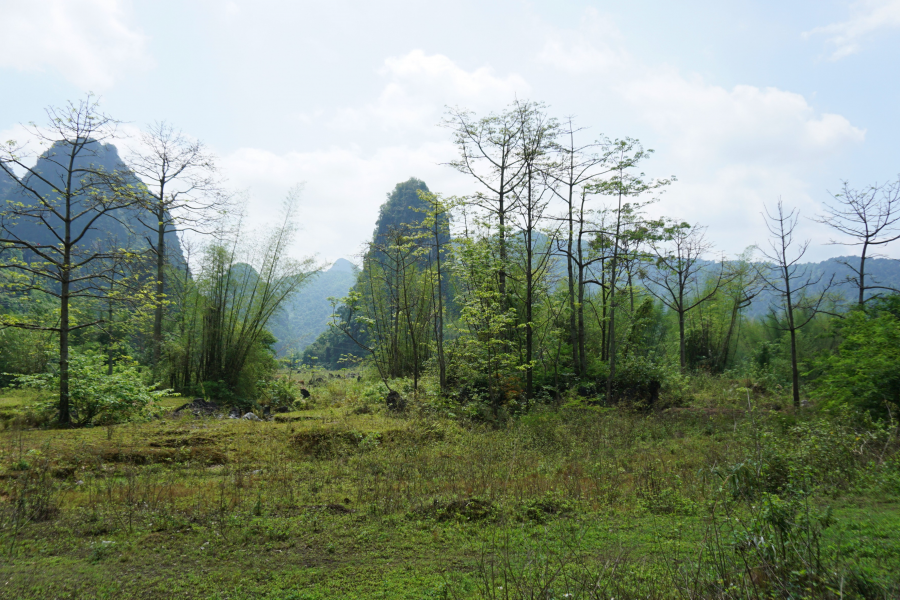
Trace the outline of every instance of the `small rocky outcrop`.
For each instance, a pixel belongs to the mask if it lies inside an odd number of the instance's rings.
[[[210,416],[222,411],[221,407],[216,402],[208,402],[201,398],[195,398],[193,401],[183,405],[175,410],[173,414],[180,415],[189,412],[197,416]]]

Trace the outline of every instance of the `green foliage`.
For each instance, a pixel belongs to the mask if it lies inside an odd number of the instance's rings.
[[[297,352],[298,364],[305,349],[329,331],[328,323],[332,314],[332,308],[328,299],[332,297],[342,297],[346,295],[357,279],[358,270],[347,261],[341,260],[328,270],[314,275],[309,283],[295,295],[288,299],[281,310],[275,314],[268,326],[278,341],[275,346],[276,351],[281,355]],[[336,368],[336,362],[328,361],[329,368]],[[319,351],[313,351],[312,356],[317,356]]]
[[[867,411],[874,415],[887,415],[889,404],[900,405],[900,309],[900,294],[869,302],[866,309],[851,311],[845,318],[840,328],[841,342],[836,354],[820,358],[820,368],[823,374],[814,393],[829,407],[851,406],[857,409]]]
[[[288,256],[287,250],[295,230],[296,197],[289,195],[284,205],[282,222],[255,244],[242,239],[239,228],[222,233],[225,239],[205,247],[196,280],[184,274],[179,282],[178,321],[164,347],[165,367],[171,387],[180,390],[196,389],[202,381],[223,381],[241,402],[252,401],[257,397],[256,383],[265,380],[278,368],[272,347],[277,341],[268,328],[270,321],[290,297],[299,290],[318,269],[312,259],[296,260]]]
[[[397,184],[392,192],[388,193],[386,202],[380,207],[373,238],[375,245],[384,241],[380,238],[391,230],[406,225],[410,226],[418,224],[423,218],[422,211],[427,210],[427,204],[418,196],[418,190],[426,192],[430,191],[424,181],[413,177],[406,181]]]
[[[0,387],[11,384],[16,375],[12,374],[35,374],[44,371],[54,344],[53,337],[44,332],[14,328],[0,329]]]
[[[260,403],[273,408],[291,407],[300,394],[299,389],[292,381],[286,378],[280,377],[260,382],[256,385],[260,395]]]
[[[82,425],[98,425],[124,422],[147,417],[153,411],[155,399],[171,393],[171,390],[156,390],[156,385],[146,385],[140,367],[133,363],[121,362],[114,366],[112,374],[107,374],[108,366],[102,356],[72,352],[69,360],[70,386],[70,404],[73,424]],[[40,373],[31,375],[22,375],[16,378],[16,385],[51,393],[59,390],[59,373]],[[39,408],[47,413],[57,409],[57,401],[49,399],[39,403]]]
[[[681,593],[699,597],[730,598],[760,597],[769,598],[831,598],[830,593],[843,587],[837,553],[825,542],[826,530],[836,523],[831,508],[820,509],[807,498],[790,497],[784,498],[766,492],[757,502],[745,511],[729,507],[715,507],[710,517],[710,526],[696,558],[680,564],[681,578],[677,579]]]

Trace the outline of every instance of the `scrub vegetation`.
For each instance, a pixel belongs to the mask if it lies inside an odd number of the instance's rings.
[[[448,198],[413,177],[390,192],[357,267],[344,267],[347,295],[323,300],[321,290],[299,298],[325,265],[290,255],[300,215],[297,188],[288,193],[278,221],[259,234],[248,231],[207,150],[164,123],[149,128],[136,154],[122,158],[109,142],[114,123],[91,98],[50,111],[41,155],[10,142],[0,156],[0,598],[243,598],[736,599],[900,598],[900,296],[897,263],[872,253],[900,238],[900,184],[841,188],[818,218],[860,254],[815,264],[803,261],[810,243],[798,238],[799,213],[781,200],[766,208],[758,225],[767,242],[731,258],[716,255],[704,226],[665,216],[664,192],[676,179],[647,177],[653,152],[632,138],[583,140],[579,125],[554,119],[545,105],[523,100],[488,116],[450,109],[444,123],[459,152],[449,165],[472,179],[472,194]],[[311,344],[295,327],[300,323],[322,333]]]

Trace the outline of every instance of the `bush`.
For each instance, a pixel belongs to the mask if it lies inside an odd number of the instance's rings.
[[[299,395],[299,390],[292,381],[286,378],[278,378],[270,380],[259,382],[256,387],[260,391],[261,397],[261,404],[270,406],[272,408],[291,407]]]
[[[848,406],[867,411],[876,416],[887,416],[887,403],[900,404],[900,371],[897,367],[900,363],[900,294],[883,299],[874,301],[864,310],[855,310],[847,315],[841,328],[842,341],[836,354],[822,359],[820,366],[824,374],[818,383],[815,395],[828,407]]]
[[[143,376],[136,365],[121,362],[115,366],[111,375],[107,373],[108,367],[103,356],[71,352],[69,363],[70,408],[73,424],[82,425],[118,423],[147,416],[155,399],[172,391],[168,390],[154,391],[155,386],[143,384]],[[58,372],[31,375],[21,375],[16,378],[16,386],[36,389],[47,393],[46,398],[38,402],[38,409],[51,414],[58,409],[58,399],[49,395],[59,390],[60,381]]]
[[[661,386],[667,375],[663,367],[650,356],[630,356],[623,359],[618,365],[613,385],[613,398],[607,400],[607,404],[625,402],[640,406],[649,406],[658,402]]]

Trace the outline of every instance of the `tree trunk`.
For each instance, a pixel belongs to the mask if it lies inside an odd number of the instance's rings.
[[[791,355],[792,383],[792,394],[794,407],[800,408],[799,381],[799,371],[797,355],[796,329],[794,324],[794,320],[791,291],[790,286],[790,275],[786,267],[784,273],[787,309],[788,325],[790,335]]]
[[[443,346],[443,304],[442,300],[443,292],[443,283],[441,267],[441,258],[440,233],[437,219],[435,222],[436,232],[435,238],[436,248],[437,290],[437,312],[436,327],[437,349],[439,372],[439,382],[441,391],[445,393],[447,388],[446,373],[446,367]]]
[[[579,357],[581,362],[580,371],[581,376],[586,376],[588,371],[585,347],[584,301],[584,279],[583,268],[579,266],[578,295],[578,305],[577,309],[578,315],[578,335]]]
[[[505,311],[507,307],[506,296],[506,253],[505,224],[506,220],[505,199],[505,192],[504,188],[505,182],[505,169],[501,167],[500,180],[500,185],[498,197],[499,240],[500,263],[499,280],[499,290],[501,301],[501,308]]]
[[[107,327],[108,333],[107,338],[107,375],[111,376],[113,373],[113,337],[112,333],[113,317],[113,309],[112,302],[108,302],[108,323]]]
[[[60,358],[59,362],[60,372],[60,385],[58,419],[60,424],[67,425],[71,424],[70,403],[69,368],[69,334],[70,320],[69,313],[70,291],[69,274],[67,268],[64,268],[61,286],[61,293],[59,343]],[[66,257],[65,262],[69,265],[69,251],[67,246],[65,253]]]
[[[526,277],[525,288],[526,296],[525,301],[526,307],[526,351],[525,355],[526,369],[526,397],[530,400],[533,396],[533,370],[532,366],[533,352],[533,328],[532,324],[533,312],[533,252],[532,237],[533,229],[532,210],[533,206],[532,175],[529,171],[528,176],[528,202],[525,240],[526,244]]]
[[[69,373],[70,289],[72,255],[72,233],[71,229],[72,223],[71,211],[73,199],[69,192],[72,184],[72,175],[74,168],[74,154],[71,153],[67,181],[67,192],[65,196],[65,210],[63,252],[63,261],[61,267],[60,322],[60,362],[60,382],[58,420],[61,425],[71,425]]]
[[[609,403],[612,398],[612,387],[615,376],[616,360],[615,319],[616,300],[615,293],[616,287],[617,267],[619,244],[619,238],[621,231],[621,215],[622,195],[621,190],[618,195],[618,204],[614,242],[614,246],[611,267],[609,301],[609,352],[609,370],[606,388],[606,399]]]
[[[729,326],[722,344],[717,361],[716,370],[721,373],[726,368],[729,354],[730,344],[737,321],[741,304],[740,299],[736,299],[733,305]]]
[[[569,309],[570,317],[569,321],[570,337],[570,342],[572,349],[572,359],[573,369],[576,375],[582,375],[579,360],[578,333],[576,325],[575,296],[575,288],[573,262],[573,237],[574,233],[573,214],[573,196],[574,186],[570,183],[569,185],[568,204],[568,228],[567,251],[567,267],[568,287]],[[573,153],[570,157],[570,182],[573,176],[572,169]]]
[[[155,369],[158,366],[161,358],[163,311],[163,300],[165,287],[164,283],[165,279],[165,259],[166,255],[165,240],[165,232],[166,226],[164,220],[165,215],[161,204],[158,215],[158,231],[156,265],[156,294],[154,312],[153,341],[153,365]]]
[[[677,303],[679,326],[679,345],[680,371],[684,374],[686,367],[685,331],[685,320],[684,299],[684,289],[686,282],[679,272],[678,282],[679,286],[678,305]]]
[[[865,280],[865,266],[867,247],[868,243],[864,243],[863,246],[860,259],[859,276],[859,285],[858,304],[860,307],[864,306]]]
[[[568,289],[569,307],[569,316],[570,342],[572,349],[572,359],[573,369],[576,375],[581,375],[579,356],[578,337],[578,331],[576,323],[575,290],[574,272],[572,256],[573,240],[573,234],[571,208],[570,203],[569,220],[569,231],[568,240],[567,263]]]

